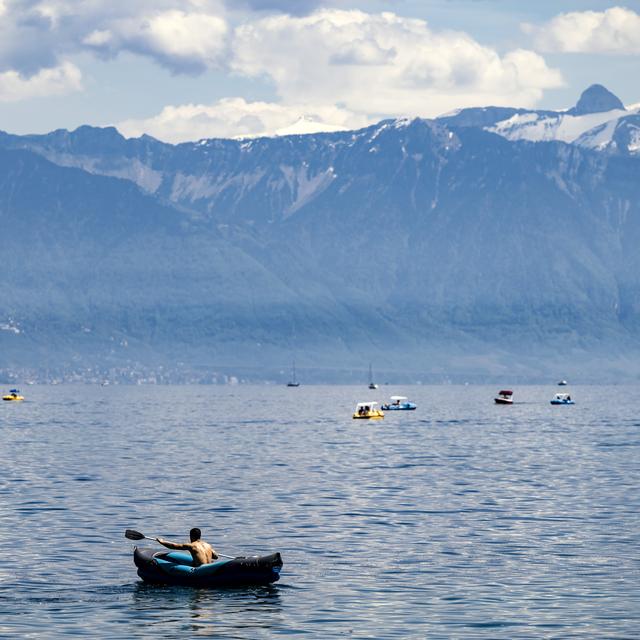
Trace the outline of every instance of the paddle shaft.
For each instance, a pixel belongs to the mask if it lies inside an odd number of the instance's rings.
[[[127,535],[125,536],[129,539],[146,539],[151,540],[157,543],[157,538],[150,537],[138,532],[130,531],[135,534],[135,537]],[[216,553],[219,557],[223,557],[229,559],[233,559],[236,557],[220,553]],[[129,533],[129,530],[126,531]]]

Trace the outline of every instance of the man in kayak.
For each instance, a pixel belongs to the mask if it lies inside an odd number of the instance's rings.
[[[167,548],[175,550],[186,550],[190,552],[193,560],[193,566],[199,566],[213,562],[219,557],[215,550],[206,542],[201,539],[201,530],[198,528],[192,528],[190,531],[190,543],[176,543],[165,540],[161,538],[156,538],[156,541]]]

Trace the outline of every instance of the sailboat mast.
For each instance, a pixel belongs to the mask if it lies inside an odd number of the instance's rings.
[[[372,370],[372,366],[370,362],[369,367],[369,383],[368,388],[371,389],[377,389],[377,384],[374,383],[373,379]]]
[[[299,383],[297,382],[296,373],[295,360],[293,360],[292,365],[292,375],[291,379],[287,384],[287,386],[291,387],[295,387],[299,386]]]

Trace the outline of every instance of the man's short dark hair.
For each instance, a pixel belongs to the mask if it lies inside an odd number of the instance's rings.
[[[198,528],[192,528],[190,531],[190,538],[191,542],[195,542],[201,538],[201,530]]]

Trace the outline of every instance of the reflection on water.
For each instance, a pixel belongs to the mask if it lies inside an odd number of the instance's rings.
[[[554,387],[523,387],[516,392],[520,403],[506,408],[492,404],[496,389],[479,387],[413,387],[408,394],[419,405],[416,412],[392,412],[376,424],[350,420],[354,402],[406,392],[389,386],[375,392],[355,387],[200,387],[172,388],[32,386],[26,403],[1,408],[0,538],[4,541],[0,575],[0,636],[185,637],[204,635],[238,638],[256,638],[307,633],[317,637],[572,638],[635,637],[640,626],[639,556],[640,400],[635,388],[572,388],[575,407],[550,407]],[[192,526],[201,526],[204,535],[220,552],[238,556],[280,551],[285,562],[280,583],[268,588],[206,590],[145,585],[136,577],[126,527],[169,538],[184,539]]]
[[[173,627],[172,621],[177,611],[181,613],[180,628],[191,635],[208,635],[213,631],[219,631],[220,627],[248,632],[242,637],[256,637],[256,633],[269,631],[278,627],[280,623],[281,606],[279,590],[277,586],[210,590],[181,587],[158,586],[136,583],[132,591],[133,603],[130,614],[135,626],[139,625],[141,633],[150,623],[159,633],[169,619],[169,627]]]

